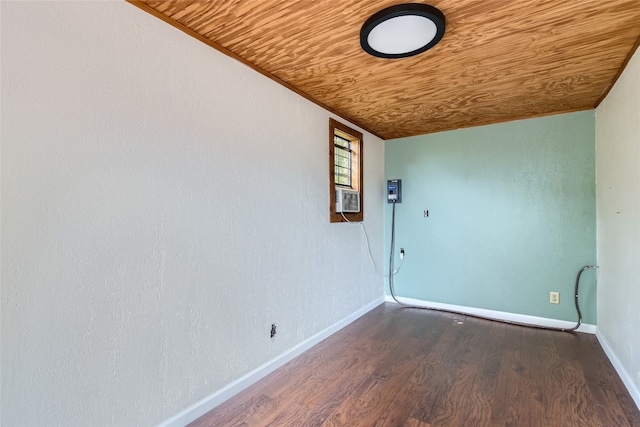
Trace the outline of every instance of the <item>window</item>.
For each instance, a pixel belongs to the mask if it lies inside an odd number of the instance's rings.
[[[363,199],[363,156],[362,133],[330,118],[329,147],[330,197],[330,222],[345,222],[345,217],[350,221],[362,221],[364,208]],[[349,213],[336,213],[336,188],[350,189],[359,192],[360,200],[360,211]]]
[[[334,138],[334,174],[335,184],[352,188],[352,175],[351,158],[352,156],[351,141],[335,133]]]

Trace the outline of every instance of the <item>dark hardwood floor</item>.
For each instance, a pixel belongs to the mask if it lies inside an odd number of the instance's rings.
[[[574,426],[578,427],[593,426],[611,427],[640,426],[640,413],[593,335],[555,332],[513,326],[456,315],[416,309],[408,309],[387,303],[380,306],[194,422],[193,427],[216,426],[394,426],[417,427],[456,426]]]

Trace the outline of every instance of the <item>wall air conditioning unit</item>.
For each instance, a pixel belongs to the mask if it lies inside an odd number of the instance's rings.
[[[360,199],[360,195],[359,191],[351,189],[336,187],[335,193],[336,197],[335,204],[335,209],[336,213],[355,213],[360,212],[361,207]]]

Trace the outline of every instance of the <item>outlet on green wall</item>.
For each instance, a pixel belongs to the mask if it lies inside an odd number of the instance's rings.
[[[583,265],[596,264],[595,144],[595,116],[592,110],[392,140],[385,142],[386,179],[403,179],[403,203],[396,205],[396,248],[406,248],[405,264],[394,280],[394,288],[399,296],[437,302],[564,320],[577,320],[573,299],[573,289],[577,272]],[[581,278],[580,302],[585,323],[596,324],[596,273],[590,269]],[[389,248],[391,208],[388,204],[386,214],[386,252]],[[560,304],[549,304],[549,291],[561,292]]]

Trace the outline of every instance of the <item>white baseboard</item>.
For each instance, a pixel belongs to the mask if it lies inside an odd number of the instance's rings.
[[[207,397],[199,401],[167,420],[158,425],[160,427],[182,427],[198,418],[238,393],[248,387],[318,343],[354,321],[384,302],[384,298],[381,297],[352,314],[323,330],[279,356],[252,371]]]
[[[471,315],[485,317],[492,319],[513,322],[524,323],[546,327],[571,328],[575,326],[576,322],[567,321],[519,314],[492,310],[463,306],[434,302],[402,297],[398,297],[398,300],[403,303],[420,307],[432,308],[455,311]],[[583,323],[576,331],[579,332],[594,334],[597,326]],[[389,294],[384,297],[387,302],[396,302]]]
[[[620,361],[608,342],[601,333],[600,330],[597,329],[595,334],[600,344],[622,381],[626,387],[639,410],[640,410],[640,391],[638,387],[634,382],[631,376]]]

